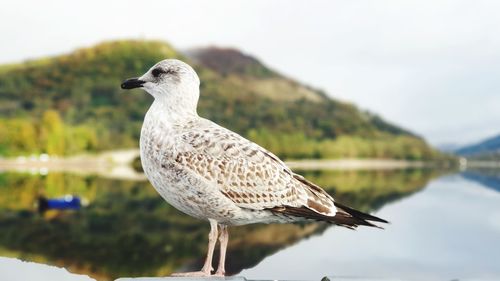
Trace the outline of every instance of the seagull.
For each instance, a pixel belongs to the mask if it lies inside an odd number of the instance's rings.
[[[227,227],[257,223],[290,223],[302,221],[323,221],[353,229],[360,225],[379,227],[371,222],[388,223],[385,220],[356,210],[337,202],[319,186],[292,171],[274,154],[255,143],[197,114],[200,80],[194,69],[184,62],[174,59],[167,59],[157,63],[140,77],[127,79],[121,85],[122,89],[142,88],[155,98],[145,116],[140,137],[140,151],[141,161],[146,177],[161,196],[170,204],[179,210],[189,215],[202,220],[208,220],[211,228],[208,238],[208,250],[204,265],[200,271],[179,273],[174,273],[173,276],[203,277],[208,276],[224,276],[226,252],[229,236]],[[218,238],[220,245],[220,259],[217,269],[213,275],[212,257]]]

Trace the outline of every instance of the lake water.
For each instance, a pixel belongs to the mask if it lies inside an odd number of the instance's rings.
[[[385,229],[361,228],[355,231],[319,223],[295,225],[251,225],[231,228],[227,268],[230,273],[238,273],[252,279],[319,279],[324,276],[376,277],[409,280],[500,279],[500,172],[494,170],[453,174],[430,170],[394,170],[390,171],[303,171],[304,176],[321,185],[339,201],[373,213],[392,222]],[[103,179],[99,177],[54,173],[39,175],[12,173],[0,173],[0,255],[67,267],[69,271],[89,275],[99,280],[110,280],[124,276],[162,276],[181,270],[198,269],[204,261],[209,226],[177,211],[164,202],[147,182]],[[61,197],[68,194],[82,197],[89,205],[77,211],[63,211],[49,210],[39,214],[34,205],[40,195],[49,198]]]

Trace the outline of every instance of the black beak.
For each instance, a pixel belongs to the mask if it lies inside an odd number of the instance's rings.
[[[126,80],[121,84],[121,88],[124,89],[132,89],[142,87],[145,82],[145,81],[140,80],[137,78],[131,78]]]

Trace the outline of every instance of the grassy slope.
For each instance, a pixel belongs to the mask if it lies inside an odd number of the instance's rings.
[[[152,98],[140,91],[124,93],[118,86],[124,78],[140,75],[156,62],[165,58],[180,58],[194,65],[202,80],[199,114],[223,125],[268,147],[280,156],[292,158],[307,157],[327,158],[342,157],[365,157],[426,159],[440,156],[421,139],[402,129],[388,123],[374,115],[358,110],[355,106],[329,99],[322,92],[306,87],[271,70],[253,58],[232,50],[221,49],[217,52],[198,51],[198,56],[191,54],[193,60],[182,55],[165,42],[153,41],[128,41],[106,42],[93,47],[81,49],[66,55],[32,61],[4,67],[0,73],[0,155],[11,155],[41,152],[53,154],[66,154],[137,146],[137,140],[143,116]],[[210,65],[202,55],[213,60]]]

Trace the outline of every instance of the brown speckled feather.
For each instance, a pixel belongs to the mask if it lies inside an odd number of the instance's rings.
[[[293,173],[286,165],[270,152],[235,133],[221,127],[207,120],[202,119],[200,123],[190,125],[181,136],[182,142],[188,145],[185,150],[178,153],[176,157],[176,162],[189,168],[213,183],[224,195],[236,203],[239,207],[256,210],[270,209],[283,206],[294,207],[304,207],[323,215],[334,216],[336,212],[333,198],[318,186],[308,181],[301,176]]]

